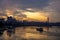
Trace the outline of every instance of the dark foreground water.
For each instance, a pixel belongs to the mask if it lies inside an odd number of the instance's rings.
[[[15,34],[11,34],[10,38],[7,34],[7,31],[4,31],[4,33],[1,37],[0,35],[0,40],[60,40],[60,27],[50,27],[52,28],[43,27],[43,30],[45,30],[41,33],[35,29],[40,27],[30,26],[28,27],[19,27],[15,29]]]

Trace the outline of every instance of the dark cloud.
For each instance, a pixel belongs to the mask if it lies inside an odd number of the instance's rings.
[[[3,1],[0,0],[0,4],[1,6],[0,7],[5,8],[11,6],[9,7],[13,7],[16,6],[22,8],[20,9],[31,8],[40,8],[40,9],[44,7],[49,5],[48,2],[49,4],[49,0],[1,0]]]
[[[27,8],[42,8],[46,6],[48,6],[48,4],[49,0],[25,0],[23,1],[24,0],[20,1],[20,4],[23,4],[21,5]]]

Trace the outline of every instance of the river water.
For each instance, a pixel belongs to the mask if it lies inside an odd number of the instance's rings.
[[[19,27],[15,28],[15,33],[13,34],[10,35],[12,36],[8,36],[7,34],[7,30],[3,32],[5,33],[1,36],[0,35],[0,40],[60,40],[60,27],[54,26],[49,28],[47,27],[42,27],[44,31],[41,33],[40,32],[36,30],[36,28],[40,28],[41,27],[33,26],[29,26],[25,27]]]

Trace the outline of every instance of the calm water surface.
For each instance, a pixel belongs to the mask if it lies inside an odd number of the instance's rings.
[[[0,35],[0,40],[60,40],[60,27],[50,27],[52,28],[43,27],[43,30],[45,30],[41,33],[35,29],[40,27],[31,26],[27,26],[29,27],[19,27],[15,29],[15,34],[10,34],[13,36],[8,37],[10,36],[8,36],[6,31],[4,31],[4,33],[1,37]]]

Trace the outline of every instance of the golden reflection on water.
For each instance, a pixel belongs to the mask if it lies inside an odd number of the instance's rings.
[[[31,39],[39,39],[44,38],[42,39],[47,38],[47,35],[43,35],[37,34],[29,33],[25,33],[25,38],[29,39],[33,38]]]
[[[12,36],[10,37],[8,36],[6,31],[4,32],[3,37],[4,40],[49,40],[50,39],[50,40],[54,40],[57,39],[58,37],[54,36],[54,35],[56,35],[56,32],[54,32],[53,30],[55,30],[56,28],[52,30],[51,28],[49,29],[47,27],[43,27],[44,32],[43,33],[41,33],[35,29],[40,27],[32,27],[32,26],[31,27],[29,26],[29,27],[19,27],[15,29],[15,34],[12,34]],[[52,33],[49,33],[47,34],[48,29],[50,32],[53,31]],[[51,34],[52,36],[49,36],[48,34]],[[54,34],[55,33],[55,34]],[[53,35],[52,35],[53,34]]]
[[[11,34],[13,35],[10,37],[8,36],[6,30],[3,35],[4,39],[9,40],[11,37],[11,39],[16,37],[16,39],[17,40],[17,38],[20,39],[18,38],[22,39],[20,38],[25,39],[47,39],[47,35],[40,34],[37,30],[36,32],[36,28],[39,28],[37,27],[19,27],[15,29],[15,34]]]
[[[37,30],[36,32],[36,27],[27,27],[25,28],[17,28],[16,32],[17,34],[26,39],[40,39],[43,38],[41,39],[47,38],[47,35],[44,35],[40,34]],[[19,32],[20,32],[20,33],[19,34]],[[21,35],[22,35],[23,36],[21,36]]]

